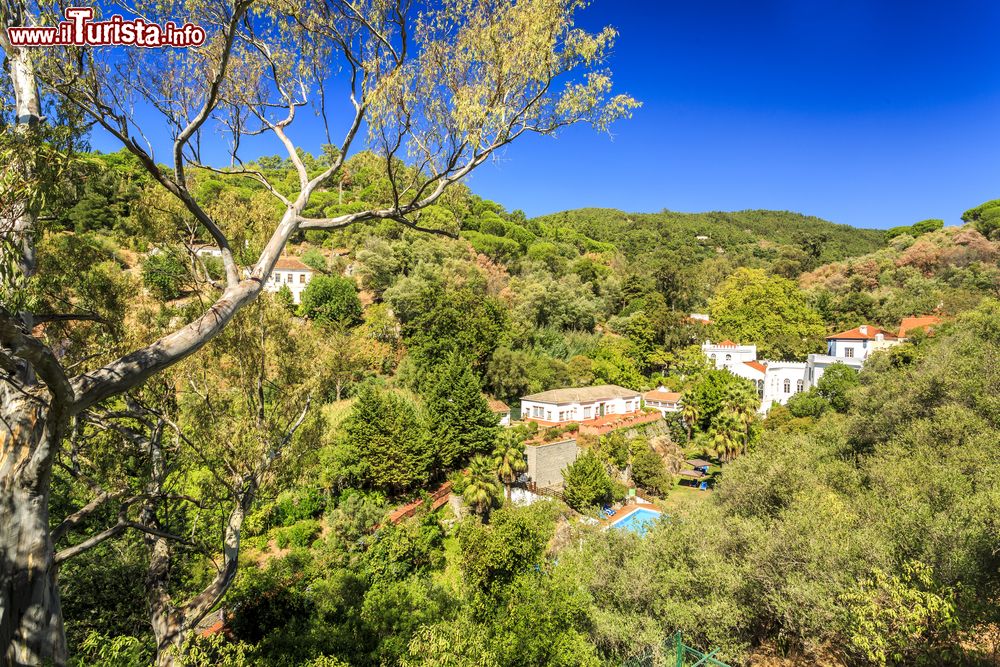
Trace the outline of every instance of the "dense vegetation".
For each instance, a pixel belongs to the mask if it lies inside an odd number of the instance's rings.
[[[883,235],[783,212],[629,214],[587,209],[531,219],[458,188],[421,215],[421,224],[459,237],[414,232],[388,220],[333,232],[305,231],[289,250],[319,272],[296,307],[287,291],[267,295],[199,354],[129,396],[149,417],[127,428],[163,438],[162,499],[154,511],[164,532],[184,538],[171,551],[169,593],[178,600],[194,595],[206,584],[234,495],[218,471],[249,468],[258,442],[280,437],[307,405],[306,415],[246,519],[240,574],[224,601],[229,632],[189,641],[188,664],[339,665],[602,665],[661,651],[673,631],[739,665],[764,652],[861,665],[986,663],[999,586],[997,555],[1000,322],[998,244],[971,226],[899,234],[886,244]],[[48,323],[44,336],[100,344],[105,356],[193,317],[200,301],[216,290],[221,267],[192,251],[203,244],[181,210],[138,172],[128,156],[89,154],[46,203],[50,220],[30,298],[95,313],[95,321]],[[521,470],[522,440],[546,437],[529,428],[499,429],[484,393],[508,401],[544,389],[604,382],[645,390],[662,384],[685,393],[685,410],[659,432],[580,439],[589,451],[566,472],[566,499],[519,508],[504,500],[504,488]],[[79,664],[142,664],[153,656],[147,613],[148,540],[127,532],[65,563],[60,574],[69,638]],[[698,345],[706,337],[757,343],[768,356],[793,358],[821,349],[826,333],[865,322],[895,328],[902,317],[934,312],[953,319],[937,331],[873,358],[861,374],[833,368],[818,388],[758,420],[753,389],[746,382],[707,367]],[[90,479],[127,490],[156,477],[147,449],[125,446],[121,429],[94,421],[77,425],[93,456],[57,469],[55,523],[87,501]],[[190,177],[247,258],[258,251],[271,202],[254,183],[197,170]],[[390,196],[383,163],[362,152],[348,159],[344,178],[317,194],[314,214],[328,216],[377,204]],[[626,482],[669,501],[669,517],[643,538],[621,531],[600,531],[579,516],[624,496]],[[433,490],[448,478],[468,510],[463,518],[447,507],[391,525],[387,511]],[[679,494],[672,474],[685,455],[708,456],[724,470],[711,494]],[[78,544],[128,506],[125,495],[68,539]],[[275,182],[296,178],[285,160],[264,157],[258,164]],[[710,313],[713,325],[689,321],[691,311]],[[302,154],[312,169],[330,159]]]

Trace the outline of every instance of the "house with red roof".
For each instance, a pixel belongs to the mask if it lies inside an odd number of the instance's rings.
[[[511,420],[511,409],[506,403],[498,399],[486,396],[486,398],[490,409],[498,418],[501,426],[510,426]]]
[[[828,355],[839,358],[867,360],[871,353],[880,350],[899,344],[899,337],[894,333],[872,325],[861,325],[859,326],[827,337]]]
[[[276,293],[284,286],[290,290],[294,304],[299,304],[301,300],[301,295],[305,288],[311,280],[315,272],[297,258],[289,256],[280,256],[263,287],[265,291]]]
[[[644,406],[657,409],[666,417],[668,412],[677,412],[681,410],[681,394],[677,392],[668,391],[665,386],[661,385],[656,389],[642,394]]]

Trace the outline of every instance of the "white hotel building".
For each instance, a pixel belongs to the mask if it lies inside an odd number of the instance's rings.
[[[703,352],[717,369],[723,369],[753,382],[761,398],[760,413],[765,413],[774,404],[784,404],[795,394],[815,386],[827,368],[834,363],[841,363],[857,370],[861,369],[865,360],[874,352],[897,344],[902,341],[897,335],[870,325],[862,325],[853,329],[827,337],[828,355],[812,354],[803,362],[764,360],[758,362],[756,345],[739,345],[730,340],[715,344],[707,340],[702,346]]]

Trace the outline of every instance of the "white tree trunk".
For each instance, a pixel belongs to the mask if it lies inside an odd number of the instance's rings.
[[[0,565],[0,663],[15,665],[34,665],[48,662],[63,665],[67,658],[52,541],[50,536],[48,511],[51,467],[48,463],[53,447],[61,437],[62,428],[33,397],[13,397],[9,391],[0,390],[3,405],[0,411]]]

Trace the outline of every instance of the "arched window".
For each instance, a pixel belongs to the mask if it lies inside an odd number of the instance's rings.
[[[726,354],[725,359],[726,362],[732,361],[732,355],[730,354]]]
[[[796,385],[796,392],[802,392],[804,388],[804,380],[800,379],[798,379]]]
[[[710,357],[713,362],[716,360],[717,356],[714,352],[710,356]]]
[[[790,393],[791,388],[791,384],[790,379],[785,378],[784,383],[783,382],[784,393]]]

